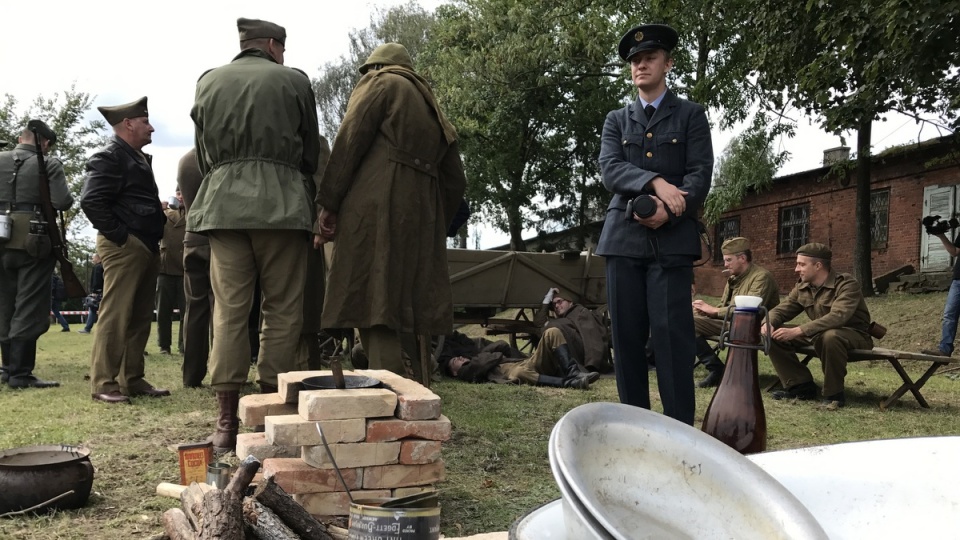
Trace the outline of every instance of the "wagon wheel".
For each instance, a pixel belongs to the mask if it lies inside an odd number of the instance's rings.
[[[509,333],[511,346],[516,349],[528,355],[532,355],[537,345],[539,340],[538,336],[527,331],[518,330],[514,330]],[[535,311],[530,308],[520,308],[514,318],[514,321],[532,323],[532,319],[527,310]],[[523,340],[525,344],[521,347],[518,343],[518,339]],[[517,325],[518,329],[522,325]]]

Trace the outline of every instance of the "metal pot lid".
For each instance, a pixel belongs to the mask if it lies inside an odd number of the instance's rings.
[[[350,375],[344,375],[346,389],[371,388],[380,387],[382,383],[377,379],[368,376]],[[324,375],[305,378],[301,381],[306,389],[337,389],[332,375]]]
[[[33,467],[64,464],[88,459],[91,450],[82,447],[67,445],[38,445],[14,448],[0,451],[0,468]]]

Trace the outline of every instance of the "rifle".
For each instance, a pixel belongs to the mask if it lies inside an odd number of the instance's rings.
[[[34,137],[39,168],[39,184],[41,199],[41,207],[44,218],[48,225],[46,229],[52,245],[52,250],[60,265],[61,275],[64,282],[67,298],[83,298],[87,296],[83,285],[74,273],[72,264],[68,257],[68,248],[66,242],[65,222],[62,212],[59,213],[60,219],[58,229],[57,212],[53,207],[51,198],[48,174],[38,131],[38,127],[32,121],[27,124]]]

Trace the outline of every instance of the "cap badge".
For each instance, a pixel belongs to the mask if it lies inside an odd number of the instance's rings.
[[[643,32],[641,31],[637,31],[634,37],[635,41],[639,42],[643,40],[644,36]]]

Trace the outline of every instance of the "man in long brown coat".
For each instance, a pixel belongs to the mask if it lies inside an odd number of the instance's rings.
[[[447,266],[445,234],[461,202],[466,182],[459,153],[456,132],[440,110],[429,86],[413,69],[411,57],[402,45],[390,43],[378,47],[360,70],[363,75],[352,95],[316,199],[321,208],[320,233],[326,241],[336,238],[322,318],[324,329],[358,328],[372,368],[407,374],[403,360],[403,349],[414,359],[411,335],[448,334],[452,331],[452,298]]]

